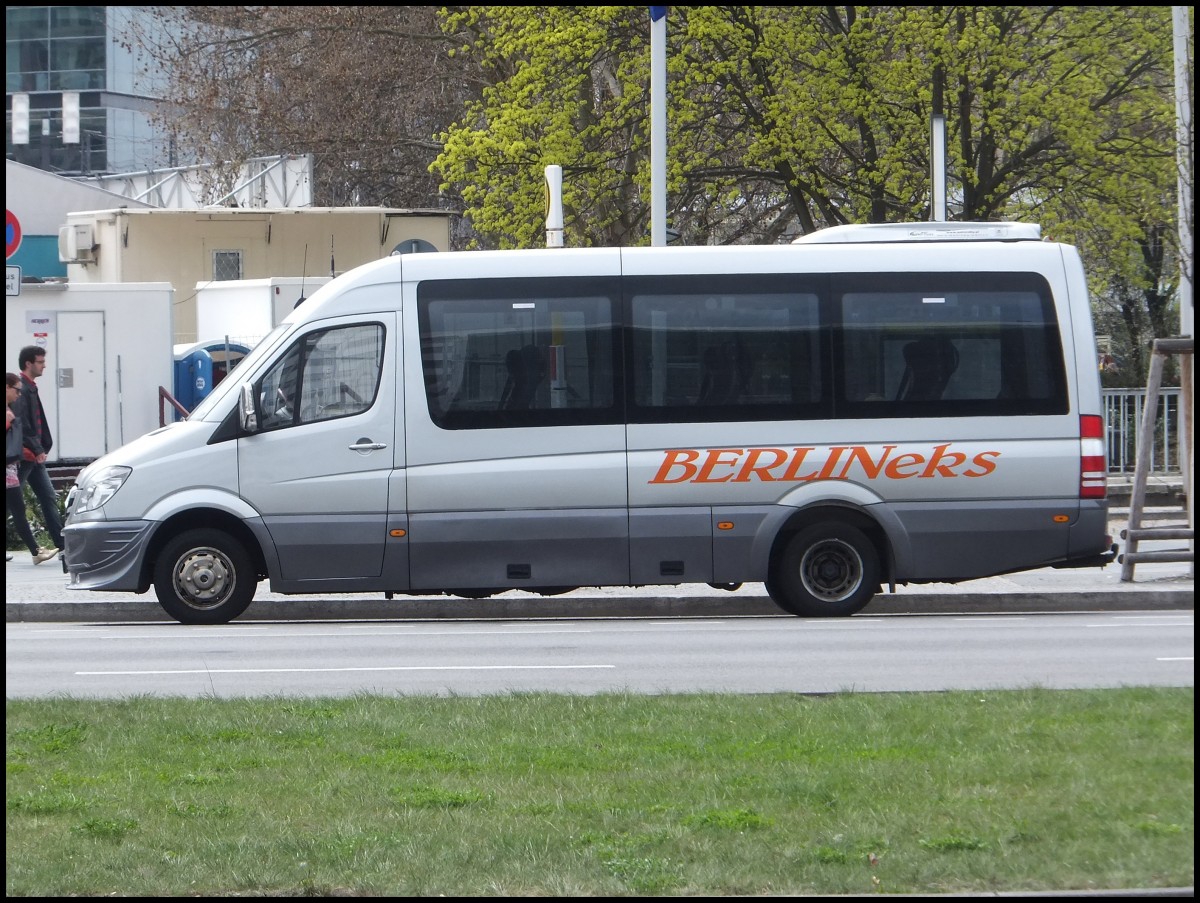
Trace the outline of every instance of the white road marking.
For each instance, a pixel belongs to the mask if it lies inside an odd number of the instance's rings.
[[[483,666],[394,666],[327,668],[281,668],[207,669],[116,671],[85,671],[75,672],[75,676],[120,676],[153,675],[220,674],[297,673],[365,672],[414,671],[480,671],[503,670],[566,670],[589,669],[614,669],[616,665],[586,664],[582,665],[505,665]]]
[[[436,631],[404,630],[389,631],[383,630],[368,634],[358,634],[354,638],[360,638],[366,636],[393,636],[416,637],[479,635],[499,635],[503,636],[553,634],[578,634],[584,632],[577,629],[547,630],[535,630],[522,631],[468,630],[451,631],[441,630]],[[339,630],[326,632],[277,633],[264,636],[260,634],[247,637],[258,640],[267,639],[289,639],[331,637],[351,637],[349,633]],[[100,637],[97,639],[118,640],[141,639],[163,639],[163,634],[113,634]],[[207,640],[213,638],[213,634],[172,634],[170,640],[202,638]],[[239,638],[236,631],[219,635],[221,639]]]

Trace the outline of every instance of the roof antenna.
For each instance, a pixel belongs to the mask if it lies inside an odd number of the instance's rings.
[[[293,310],[296,308],[307,299],[304,294],[304,286],[306,274],[307,242],[304,251],[302,267],[302,279],[300,296],[293,306]]]
[[[334,259],[334,238],[331,233],[331,245],[330,268],[330,279],[335,278],[336,274]]]

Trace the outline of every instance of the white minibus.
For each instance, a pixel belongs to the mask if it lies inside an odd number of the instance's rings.
[[[1015,223],[925,223],[835,227],[777,246],[555,249],[401,254],[357,268],[324,285],[256,346],[187,419],[151,432],[88,465],[69,495],[64,561],[72,588],[155,593],[168,614],[185,623],[225,623],[246,610],[263,578],[281,594],[365,593],[482,597],[515,589],[553,595],[576,587],[761,583],[781,609],[805,617],[853,615],[887,585],[962,581],[1035,567],[1103,567],[1115,554],[1107,529],[1106,462],[1097,357],[1083,267],[1073,246],[1041,240],[1038,226]]]

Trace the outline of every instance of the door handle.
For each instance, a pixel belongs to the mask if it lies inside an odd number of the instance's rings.
[[[374,442],[369,437],[362,437],[357,440],[355,444],[348,446],[351,451],[364,452],[375,450],[385,449],[387,445],[383,443]]]

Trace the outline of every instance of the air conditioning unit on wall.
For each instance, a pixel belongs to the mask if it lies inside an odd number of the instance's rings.
[[[69,224],[60,228],[58,240],[58,254],[60,262],[73,263],[89,263],[95,260],[95,245],[92,224]]]

